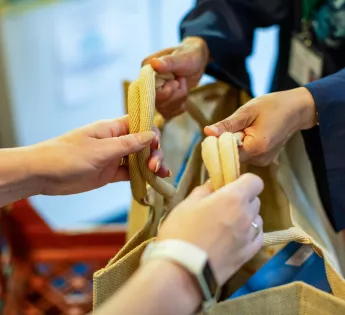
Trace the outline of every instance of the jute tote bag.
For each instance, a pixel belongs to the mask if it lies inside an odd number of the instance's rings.
[[[316,253],[325,259],[326,271],[333,295],[322,292],[303,283],[295,283],[251,294],[232,300],[219,303],[207,313],[216,315],[231,314],[275,314],[279,315],[290,314],[345,314],[345,283],[343,278],[344,246],[342,239],[333,232],[321,206],[309,161],[301,137],[297,133],[282,151],[277,162],[268,167],[263,168],[241,165],[242,172],[249,171],[257,174],[264,179],[265,189],[261,196],[262,206],[261,212],[264,222],[265,237],[263,250],[249,264],[254,265],[254,269],[264,263],[267,255],[264,248],[285,244],[290,241],[297,241],[304,244],[311,244]],[[210,176],[213,184],[216,172],[222,174],[228,167],[220,162],[218,171],[208,165],[208,175],[202,160],[202,155],[213,154],[221,159],[221,150],[210,153],[206,145],[202,146],[203,136],[194,147],[183,175],[176,189],[170,184],[156,177],[147,169],[146,162],[150,152],[147,150],[130,156],[129,161],[133,196],[135,201],[131,210],[130,219],[136,221],[132,226],[132,236],[122,250],[101,270],[94,274],[94,306],[95,310],[121,287],[139,266],[141,255],[147,244],[153,241],[161,222],[173,207],[185,198],[194,187],[201,184]],[[238,89],[217,83],[194,90],[191,94],[187,104],[187,109],[201,129],[208,124],[228,116],[241,104],[248,100],[247,96]],[[139,78],[130,85],[128,106],[130,121],[130,132],[152,130],[154,116],[155,88],[157,80],[154,72],[150,66],[145,66],[141,71]],[[240,287],[250,275],[243,276],[243,270],[231,278],[224,288],[225,296]],[[163,130],[162,144],[168,132],[168,123]],[[204,104],[193,104],[199,98]],[[205,105],[205,113],[199,110]],[[206,107],[212,103],[212,109]]]

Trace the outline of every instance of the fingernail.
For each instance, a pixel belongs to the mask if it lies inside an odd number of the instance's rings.
[[[157,173],[159,170],[161,166],[161,161],[157,161],[155,171],[153,172]]]
[[[138,138],[140,143],[144,145],[146,145],[150,144],[155,136],[155,132],[151,131],[146,131],[148,132],[142,132],[138,134]]]
[[[172,172],[169,168],[168,173],[168,177],[172,177]]]
[[[160,145],[160,141],[159,143],[158,141],[156,150],[160,150],[161,146]]]

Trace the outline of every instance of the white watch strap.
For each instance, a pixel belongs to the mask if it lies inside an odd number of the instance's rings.
[[[203,308],[208,309],[217,302],[218,289],[216,293],[216,297],[213,296],[205,278],[203,273],[208,261],[208,256],[206,252],[194,245],[181,240],[170,239],[170,240],[159,241],[150,243],[146,248],[141,258],[141,263],[144,264],[149,261],[157,259],[168,260],[175,262],[194,275],[204,296]]]
[[[154,242],[149,244],[145,250],[143,254],[141,259],[141,263],[145,263],[149,260],[156,259],[170,259],[178,263],[185,268],[191,273],[195,275],[198,275],[203,272],[203,269],[207,261],[208,257],[206,252],[194,245],[180,240],[176,240],[172,239],[168,240]]]

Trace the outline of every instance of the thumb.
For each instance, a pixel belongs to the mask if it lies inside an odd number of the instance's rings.
[[[129,154],[138,152],[142,150],[152,142],[155,137],[156,133],[152,131],[143,132],[134,134],[124,135],[123,136],[104,139],[101,140],[104,146],[105,159],[109,159],[120,158],[129,155]]]
[[[204,131],[207,136],[220,136],[222,133],[227,132],[235,133],[243,130],[247,128],[255,121],[256,117],[256,111],[251,107],[244,107],[239,109],[233,114],[229,117],[215,124],[205,127]]]
[[[202,63],[200,59],[200,63],[198,56],[195,51],[188,50],[190,51],[185,51],[183,47],[175,50],[173,54],[169,55],[161,56],[162,57],[152,59],[151,64],[154,69],[159,73],[173,73],[178,76],[186,76],[191,75],[198,71],[202,68]]]

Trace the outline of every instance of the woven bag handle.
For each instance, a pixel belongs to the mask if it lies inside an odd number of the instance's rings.
[[[238,141],[237,137],[231,133],[224,133],[219,138],[213,137],[207,137],[202,144],[202,154],[203,160],[208,171],[212,186],[215,190],[233,181],[239,177],[240,173],[240,167],[238,149],[237,143]],[[312,244],[310,237],[300,229],[294,227],[289,229],[267,233],[264,233],[263,245],[268,246],[282,244],[291,241],[296,241],[305,244]]]
[[[173,75],[169,74],[165,75],[157,75],[150,65],[146,65],[141,69],[139,78],[131,83],[129,88],[128,95],[129,133],[135,133],[149,131],[153,130],[153,125],[155,108],[156,88],[162,86],[164,82],[173,79]],[[130,180],[133,196],[135,200],[142,204],[147,204],[147,184],[151,186],[154,190],[163,196],[165,200],[170,200],[175,195],[175,188],[170,184],[164,180],[158,177],[147,168],[147,161],[150,155],[150,148],[148,147],[141,151],[129,156],[129,166]],[[187,106],[187,110],[201,128],[207,125],[208,121],[200,110],[192,102],[188,102]]]

